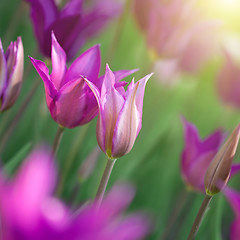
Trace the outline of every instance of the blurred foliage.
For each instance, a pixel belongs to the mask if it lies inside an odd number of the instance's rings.
[[[154,223],[153,232],[148,239],[162,239],[163,233],[167,231],[165,239],[186,239],[203,197],[201,194],[187,192],[181,178],[179,166],[180,156],[183,146],[183,131],[179,117],[183,115],[198,127],[202,139],[218,127],[230,131],[239,123],[240,117],[239,110],[223,105],[216,93],[216,75],[222,63],[220,56],[207,64],[203,70],[196,75],[192,76],[183,75],[180,82],[171,87],[162,84],[156,75],[148,82],[144,99],[143,126],[132,151],[117,161],[109,183],[110,188],[116,181],[125,181],[133,183],[136,187],[136,196],[129,211],[142,210],[152,217]],[[95,44],[100,43],[102,56],[102,73],[104,72],[105,64],[109,63],[112,70],[140,68],[135,75],[137,80],[151,71],[151,62],[144,38],[137,26],[129,8],[127,8],[120,25],[116,19],[99,37],[89,42],[80,52]],[[74,202],[78,206],[94,196],[105,165],[105,156],[101,153],[95,169],[92,175],[80,185],[78,173],[79,168],[84,160],[97,144],[95,133],[96,119],[87,126],[81,127],[70,130],[66,129],[57,156],[57,162],[60,177],[70,156],[75,141],[82,138],[72,165],[66,179],[61,197],[68,202]],[[31,147],[41,143],[52,144],[58,125],[52,120],[45,103],[45,96],[43,84],[41,82],[38,90],[34,96],[1,155],[2,164],[6,164],[6,168],[11,172],[27,154]],[[11,40],[15,40],[18,35],[22,36],[25,52],[25,69],[26,75],[20,96],[13,108],[0,116],[0,137],[5,132],[34,82],[39,81],[37,73],[30,64],[28,55],[41,59],[38,53],[36,43],[29,18],[29,7],[24,1],[16,0],[11,0],[11,4],[6,0],[0,0],[0,35],[5,49]],[[233,214],[224,197],[218,194],[210,204],[210,210],[204,220],[196,239],[228,239],[230,223],[233,219]],[[217,3],[213,0],[201,1],[200,6],[206,10],[206,14],[221,18],[228,23],[225,25],[227,33],[240,34],[239,10],[223,14],[223,8],[218,12],[214,7]],[[229,184],[240,191],[238,183],[240,179],[237,175]],[[168,225],[175,211],[180,211],[172,225]],[[239,152],[235,159],[239,162]]]

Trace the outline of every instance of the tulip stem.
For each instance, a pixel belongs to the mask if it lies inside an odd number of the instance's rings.
[[[188,236],[187,240],[191,240],[195,239],[195,237],[197,233],[201,223],[204,215],[210,202],[212,198],[212,196],[206,195],[199,210],[197,215],[193,224],[190,232]]]
[[[64,127],[63,127],[59,125],[58,124],[58,128],[55,136],[53,145],[52,150],[52,155],[55,156],[59,147],[62,137],[63,133]]]
[[[100,182],[95,199],[96,202],[98,207],[101,205],[104,195],[109,179],[114,165],[116,160],[108,159],[107,162],[105,169]]]

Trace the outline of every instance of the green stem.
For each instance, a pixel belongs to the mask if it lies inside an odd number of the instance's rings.
[[[104,195],[109,179],[114,165],[116,161],[117,160],[108,159],[107,162],[105,169],[100,182],[95,199],[96,202],[98,207],[101,205]]]
[[[197,233],[199,228],[205,212],[206,212],[206,211],[211,199],[212,199],[212,196],[206,195],[199,210],[197,215],[193,224],[190,232],[188,236],[187,240],[191,240],[195,239],[195,237]]]
[[[55,136],[53,145],[52,149],[52,153],[54,157],[55,157],[61,141],[64,129],[64,127],[63,127],[59,125],[58,124],[58,128]]]

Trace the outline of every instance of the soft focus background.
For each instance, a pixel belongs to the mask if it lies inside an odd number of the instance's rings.
[[[125,181],[133,183],[136,187],[136,196],[128,211],[139,210],[145,212],[151,217],[154,224],[152,233],[147,239],[186,239],[188,233],[203,198],[203,194],[187,191],[181,178],[180,167],[181,152],[184,146],[183,129],[180,119],[181,115],[196,125],[202,138],[206,137],[219,127],[229,132],[240,122],[240,109],[224,103],[219,97],[217,91],[217,77],[223,64],[223,56],[222,49],[227,49],[240,62],[240,4],[238,0],[201,0],[195,4],[206,18],[217,19],[219,23],[218,36],[219,40],[217,48],[213,55],[206,61],[196,73],[180,73],[175,81],[162,81],[161,72],[157,71],[147,84],[144,100],[143,121],[143,127],[131,152],[117,161],[110,178],[109,187],[117,181]],[[121,16],[114,21],[96,38],[87,43],[78,55],[89,47],[101,43],[102,73],[104,72],[106,62],[110,65],[112,70],[140,68],[134,76],[137,80],[156,69],[154,61],[156,57],[148,47],[146,39],[138,24],[130,1],[126,1]],[[57,156],[57,161],[60,175],[65,174],[65,169],[69,167],[61,196],[65,201],[78,206],[95,195],[101,175],[105,165],[105,155],[99,152],[99,157],[92,173],[85,181],[81,179],[80,168],[85,159],[92,153],[97,146],[95,131],[96,119],[87,125],[70,130],[66,129]],[[10,110],[0,115],[0,137],[5,132],[32,85],[35,81],[39,81],[37,73],[30,63],[28,56],[44,60],[37,52],[37,47],[29,15],[29,6],[24,1],[16,0],[0,0],[0,35],[4,48],[18,36],[22,36],[25,53],[25,72],[28,76],[24,78],[23,87],[17,102]],[[58,125],[53,121],[46,106],[44,89],[42,81],[38,90],[1,154],[1,165],[5,164],[11,175],[16,167],[36,144],[43,143],[52,144]],[[229,228],[234,216],[227,202],[220,192],[211,202],[211,207],[198,233],[197,239],[229,239]],[[228,184],[239,190],[240,176],[235,176]],[[205,36],[205,28],[195,34],[196,38]],[[240,154],[236,153],[235,162],[240,162]],[[205,40],[210,44],[211,37]],[[199,49],[193,48],[192,54]]]

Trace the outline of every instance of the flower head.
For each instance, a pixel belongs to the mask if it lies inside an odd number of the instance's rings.
[[[204,140],[201,140],[199,137],[198,131],[195,126],[191,123],[189,123],[186,119],[182,118],[183,126],[184,124],[185,145],[182,153],[181,160],[181,171],[182,177],[185,183],[191,188],[197,191],[205,192],[204,183],[204,179],[205,173],[209,165],[214,158],[224,138],[223,132],[219,130],[215,132],[208,137]]]
[[[56,36],[67,55],[67,59],[69,60],[74,57],[77,52],[83,45],[87,39],[94,36],[105,26],[108,21],[118,15],[120,8],[119,4],[112,0],[93,0],[90,6],[86,7],[85,1],[81,0],[71,0],[64,6],[62,10],[59,10],[54,0],[25,0],[30,3],[31,12],[31,16],[34,28],[35,35],[38,42],[39,48],[43,55],[50,57],[51,51],[51,31],[55,32]]]
[[[18,37],[16,42],[11,42],[5,54],[2,46],[1,39],[0,42],[0,110],[1,112],[8,109],[9,108],[14,104],[19,94],[21,88],[23,75],[24,57],[23,45],[22,42],[21,37]]]
[[[228,139],[218,152],[210,164],[207,170],[204,178],[204,182],[206,193],[209,195],[213,195],[219,192],[227,183],[229,179],[231,171],[232,165],[232,161],[235,155],[237,148],[239,140],[240,134],[240,125],[238,125],[229,137]]]
[[[73,212],[64,204],[58,199],[53,196],[53,192],[56,178],[56,174],[50,152],[45,149],[37,149],[26,160],[14,178],[8,181],[1,173],[0,178],[0,229],[1,239],[6,240],[51,240],[77,240],[81,239],[88,240],[96,239],[101,240],[109,240],[113,239],[122,240],[133,240],[142,239],[148,231],[148,225],[141,215],[136,214],[126,217],[123,216],[123,211],[130,203],[134,195],[131,187],[124,185],[120,185],[115,187],[104,200],[102,205],[99,209],[93,204],[88,204],[75,212]]]
[[[110,159],[115,159],[128,153],[132,148],[142,125],[142,112],[144,92],[146,83],[152,74],[146,76],[134,84],[134,78],[128,87],[126,93],[123,85],[116,84],[116,76],[107,65],[105,74],[101,90],[101,93],[91,82],[86,79],[85,80],[92,90],[97,100],[99,109],[99,113],[97,125],[97,140],[100,147]]]
[[[71,128],[88,123],[90,121],[97,115],[98,111],[97,103],[94,95],[83,79],[83,76],[86,77],[99,88],[102,86],[102,77],[98,77],[100,69],[100,50],[98,45],[91,48],[86,51],[76,59],[68,69],[66,65],[66,54],[57,41],[53,32],[52,34],[52,72],[49,76],[49,71],[44,63],[36,59],[30,58],[34,66],[42,79],[44,83],[46,95],[46,101],[52,117],[55,121],[64,127]],[[136,70],[130,71],[119,71],[117,81],[130,74]]]

